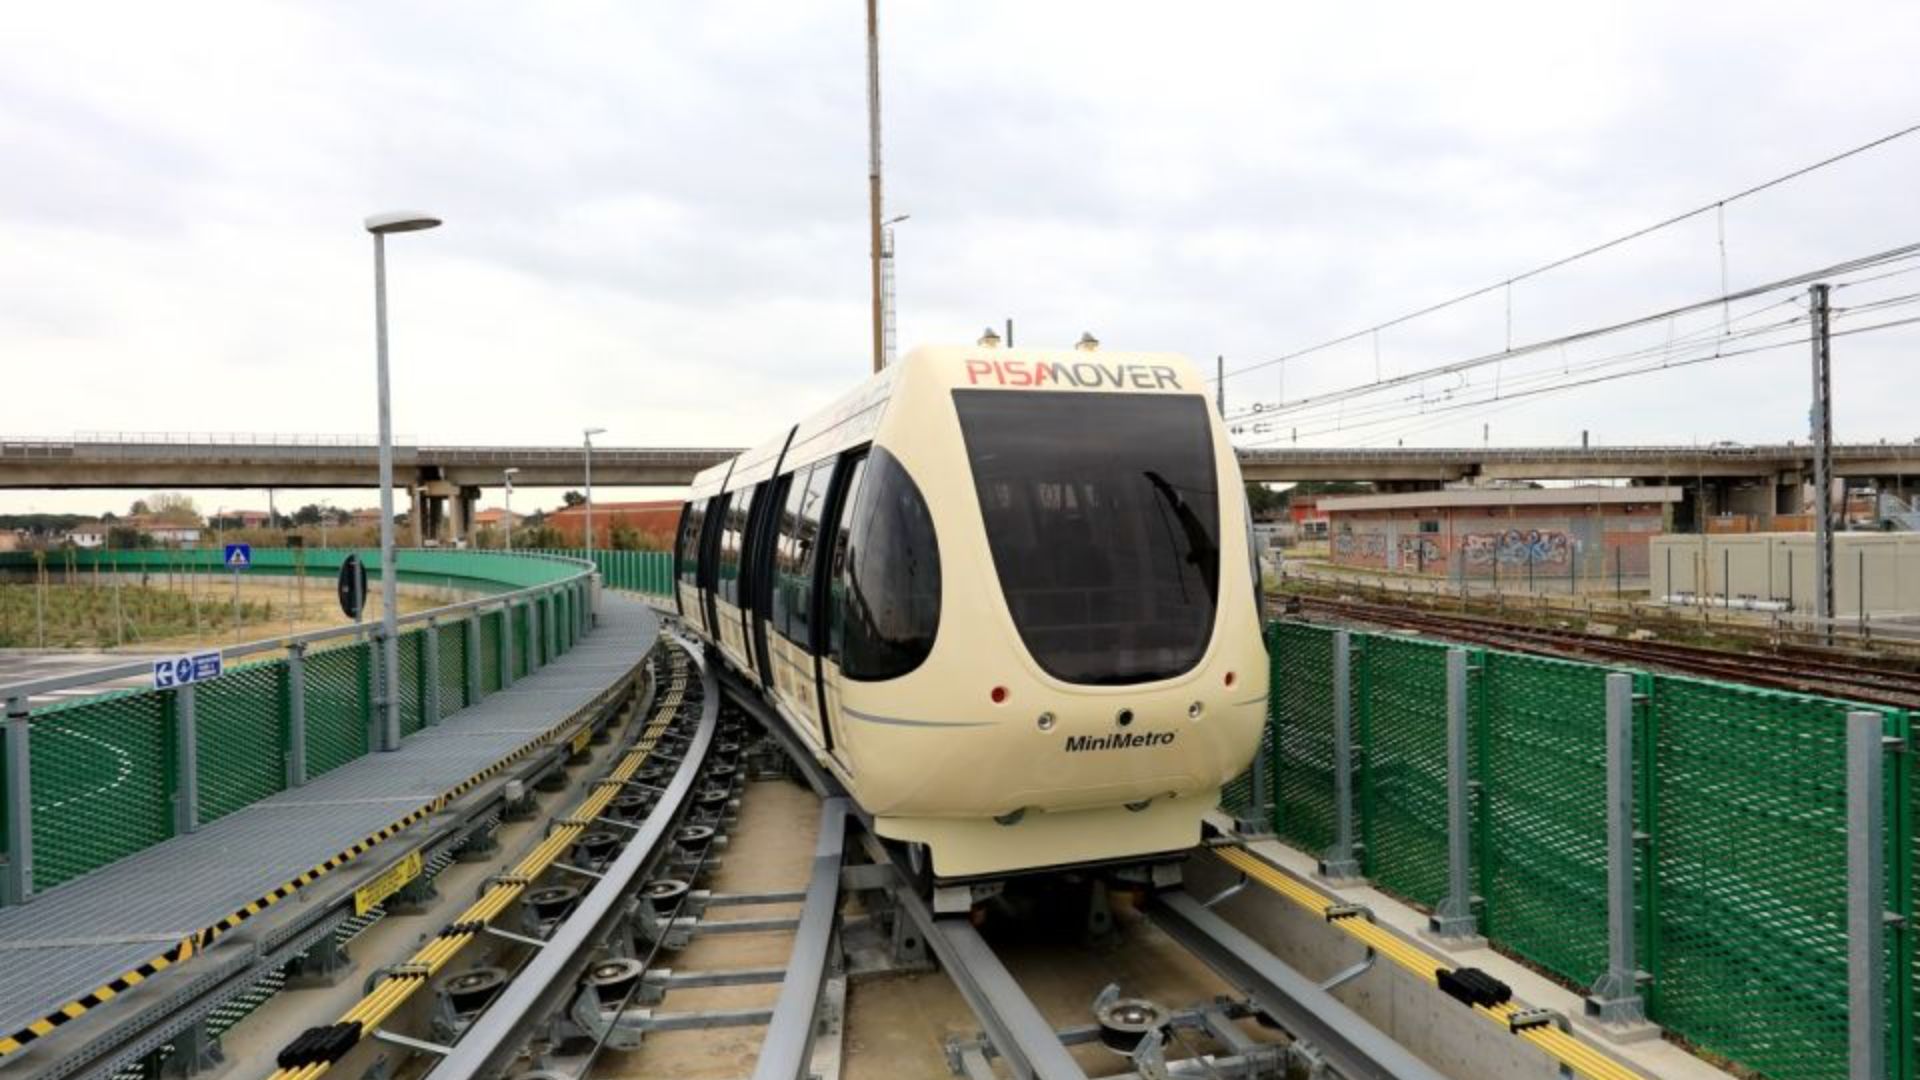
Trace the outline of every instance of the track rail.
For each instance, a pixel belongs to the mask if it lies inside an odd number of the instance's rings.
[[[474,903],[400,965],[388,969],[388,976],[334,1023],[310,1029],[281,1052],[273,1080],[316,1080],[364,1041],[384,1035],[380,1026],[395,1014],[440,971],[492,927],[495,921],[522,897],[529,884],[561,859],[642,763],[665,724],[679,709],[684,691],[684,679],[680,679],[659,698],[655,720],[613,768],[565,818],[556,821],[549,835],[506,874],[495,877]],[[388,1040],[419,1049],[439,1051],[445,1049],[399,1035]]]
[[[1149,917],[1294,1036],[1321,1048],[1355,1080],[1445,1080],[1439,1074],[1278,957],[1213,915],[1178,886],[1159,891],[1149,905]],[[1088,1080],[1088,1075],[1071,1053],[1069,1034],[1052,1026],[965,913],[938,913],[916,884],[916,877],[898,849],[884,843],[872,829],[871,818],[849,800],[850,815],[860,826],[859,840],[873,863],[889,871],[885,888],[897,910],[912,922],[978,1020],[995,1055],[1015,1080]],[[724,675],[722,688],[776,737],[815,792],[828,799],[845,798],[846,792],[746,682]],[[990,1068],[984,1060],[971,1063],[983,1071]],[[970,1069],[968,1076],[989,1074]]]
[[[1369,601],[1298,596],[1302,609],[1319,615],[1429,633],[1464,642],[1484,644],[1523,653],[1558,657],[1575,656],[1635,665],[1659,667],[1751,685],[1905,708],[1920,707],[1920,673],[1864,668],[1861,661],[1847,662],[1808,656],[1799,649],[1787,654],[1750,654],[1667,642],[1626,640],[1577,631],[1525,626],[1483,617],[1441,613]]]
[[[639,873],[654,860],[671,824],[679,820],[714,737],[719,703],[710,674],[691,647],[681,646],[694,660],[703,689],[696,731],[670,782],[637,831],[564,922],[544,942],[508,986],[428,1075],[435,1080],[465,1080],[499,1071],[519,1050],[532,1026],[542,1023],[576,993],[585,970],[623,912],[621,903],[632,895]],[[678,699],[664,706],[647,732],[582,807],[579,817],[596,818],[617,791],[630,780],[673,718]]]

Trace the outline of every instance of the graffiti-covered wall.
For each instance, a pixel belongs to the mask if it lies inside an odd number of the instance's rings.
[[[1331,557],[1337,564],[1419,574],[1488,577],[1527,573],[1596,576],[1620,573],[1631,576],[1645,575],[1648,568],[1648,538],[1662,530],[1663,514],[1658,504],[1589,504],[1560,506],[1462,506],[1384,510],[1332,511],[1330,530]]]

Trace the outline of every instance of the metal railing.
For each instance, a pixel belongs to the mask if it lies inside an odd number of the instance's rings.
[[[402,740],[567,652],[591,627],[597,581],[585,561],[542,555],[404,551],[397,571],[429,572],[436,580],[456,562],[467,567],[459,579],[476,587],[515,586],[503,591],[399,616],[401,669],[390,684],[381,671],[380,624],[358,623],[195,651],[219,654],[222,674],[206,682],[120,691],[35,706],[37,696],[148,676],[163,662],[150,657],[0,685],[5,714],[0,791],[0,904],[24,902],[35,893],[181,833],[268,794],[305,784],[313,776],[375,750],[395,750]],[[386,729],[383,686],[401,697],[401,730]],[[91,562],[134,558],[142,553],[88,553]],[[200,739],[203,720],[231,738]],[[304,553],[336,564],[346,551]],[[102,819],[114,819],[116,829],[98,829]],[[138,572],[138,561],[111,572]]]

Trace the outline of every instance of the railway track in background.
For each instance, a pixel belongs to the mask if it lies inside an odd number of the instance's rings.
[[[1767,651],[1746,653],[1671,642],[1633,640],[1568,629],[1522,625],[1482,616],[1436,612],[1408,606],[1353,599],[1300,595],[1285,598],[1309,616],[1376,625],[1534,655],[1584,659],[1672,671],[1769,688],[1902,708],[1920,708],[1920,673],[1819,655],[1803,647],[1776,648],[1756,639]]]

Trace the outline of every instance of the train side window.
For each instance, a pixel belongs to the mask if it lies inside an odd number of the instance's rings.
[[[845,486],[837,508],[832,551],[828,570],[827,633],[826,655],[837,664],[842,659],[845,619],[845,572],[853,508],[857,505],[868,457],[863,453],[849,463]]]
[[[680,580],[689,585],[697,584],[699,540],[701,536],[705,510],[702,502],[688,502],[684,509],[677,550],[679,563],[678,574]]]
[[[716,587],[716,574],[722,529],[725,518],[728,496],[723,494],[709,499],[704,517],[700,559],[701,569],[697,584],[703,589],[712,590]]]
[[[759,500],[764,504],[763,519],[757,531],[757,541],[750,554],[752,601],[758,611],[765,613],[770,623],[774,625],[774,596],[778,579],[778,561],[783,535],[783,511],[787,494],[788,476],[780,476],[767,481]]]
[[[795,580],[801,571],[795,557],[800,506],[806,490],[810,470],[804,467],[787,476],[787,497],[782,509],[773,561],[774,567],[770,623],[775,631],[785,638],[792,639],[792,614],[797,595]]]
[[[849,540],[840,592],[845,604],[841,662],[843,675],[854,680],[876,681],[902,677],[917,668],[931,652],[939,625],[942,586],[939,548],[931,517],[920,490],[900,462],[882,447],[871,449],[849,524]]]
[[[748,491],[731,493],[723,527],[722,544],[718,574],[718,593],[721,598],[736,606],[741,603],[739,584],[746,521],[750,512],[752,492]]]
[[[816,547],[820,534],[821,518],[834,468],[834,461],[830,459],[816,463],[811,472],[797,511],[794,553],[794,596],[791,608],[791,640],[811,653],[816,651],[812,598],[814,575],[817,564]]]
[[[738,589],[738,604],[743,608],[749,607],[754,601],[760,543],[761,518],[765,515],[766,496],[773,481],[769,480],[754,485],[747,495],[748,508],[743,515],[744,523],[741,544]]]

